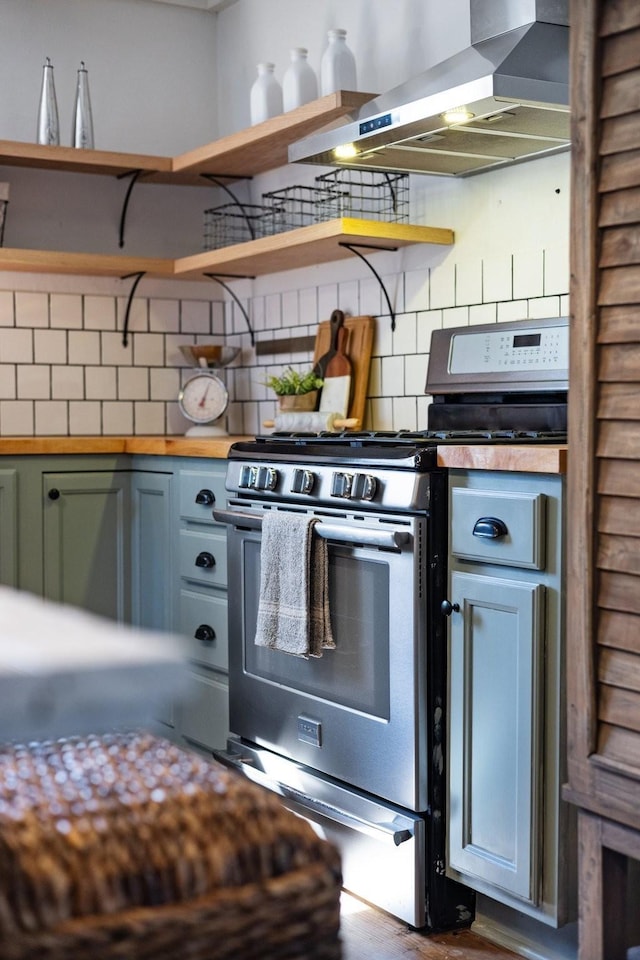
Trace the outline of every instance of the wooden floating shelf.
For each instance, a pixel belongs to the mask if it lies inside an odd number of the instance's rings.
[[[196,279],[206,273],[217,273],[221,275],[258,276],[325,263],[352,257],[353,253],[340,244],[344,243],[389,249],[420,243],[451,245],[454,239],[453,231],[449,229],[398,223],[391,223],[350,218],[339,218],[333,220],[178,259],[175,264],[175,276],[182,279]]]
[[[312,132],[340,121],[366,102],[374,98],[375,94],[339,91],[256,125],[175,157],[155,156],[57,146],[50,146],[14,141],[0,140],[0,166],[27,167],[77,173],[119,176],[141,169],[140,182],[184,185],[206,185],[203,174],[224,175],[226,180],[246,178],[288,164],[288,145]]]
[[[229,279],[270,274],[350,258],[354,254],[341,244],[365,245],[370,253],[419,243],[426,244],[451,245],[454,239],[453,231],[449,229],[398,223],[390,223],[349,218],[340,218],[275,235],[177,259],[171,259],[0,248],[0,270],[5,271],[121,277],[140,272],[156,277],[183,280],[205,280],[207,273],[218,274]]]

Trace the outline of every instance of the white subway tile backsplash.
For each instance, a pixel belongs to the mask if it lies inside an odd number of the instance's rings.
[[[104,366],[94,367],[89,366],[85,368],[85,395],[87,399],[94,400],[115,400],[117,395],[116,388],[116,368]]]
[[[156,366],[160,367],[164,366],[164,353],[165,339],[161,334],[155,333],[136,333],[133,337],[133,363],[137,366]]]
[[[356,316],[360,316],[359,295],[359,285],[357,280],[339,282],[338,289],[338,307],[347,315]]]
[[[318,286],[318,322],[329,319],[332,311],[338,307],[338,287],[337,283],[330,283]],[[362,310],[362,299],[360,301]],[[369,312],[364,309],[364,313]]]
[[[89,295],[84,297],[84,328],[95,330],[108,331],[116,329],[116,300],[112,297]]]
[[[297,327],[300,321],[299,310],[299,305],[298,290],[284,292],[281,299],[282,309],[282,325],[285,327]]]
[[[404,357],[398,356],[382,357],[381,374],[382,394],[389,397],[403,396],[405,391],[404,382]]]
[[[91,365],[96,365],[100,363],[100,334],[96,331],[70,331],[68,334],[68,359],[70,364]]]
[[[54,365],[51,369],[51,397],[55,400],[68,399],[79,400],[84,399],[84,368],[80,366],[60,366]]]
[[[117,372],[117,395],[119,400],[148,400],[149,396],[149,391],[148,370],[141,367],[139,368],[119,368]]]
[[[404,275],[404,283],[405,289],[404,294],[406,310],[417,311],[423,311],[429,309],[429,271],[426,267],[424,269],[407,271]]]
[[[67,330],[76,329],[81,329],[83,325],[83,304],[81,295],[63,294],[52,293],[50,297],[50,324],[52,328],[59,328]]]
[[[483,258],[482,275],[483,279],[482,296],[483,302],[509,300],[513,299],[513,267],[512,262],[513,258],[511,254],[505,254],[501,256]]]
[[[476,325],[493,323],[497,322],[497,304],[493,303],[471,305],[469,308],[469,325]]]
[[[68,406],[65,401],[45,400],[36,400],[35,405],[35,436],[66,436],[68,432]]]
[[[560,248],[551,247],[544,250],[544,295],[563,294],[569,289],[570,268],[569,263],[569,249],[564,247]]]
[[[304,288],[299,291],[299,311],[301,322],[312,326],[315,328],[318,322],[318,292],[316,287]]]
[[[185,419],[181,413],[177,403],[166,403],[166,430],[168,435],[184,435],[190,423]]]
[[[29,363],[33,362],[33,331],[30,329],[3,329],[0,339],[0,362],[5,363]]]
[[[153,332],[167,333],[172,332],[179,332],[180,326],[180,301],[172,299],[151,299],[149,302],[149,330]]]
[[[497,304],[497,318],[498,322],[507,322],[522,319],[526,319],[528,316],[529,305],[527,301],[518,300],[503,302]]]
[[[129,401],[105,401],[103,404],[103,433],[106,435],[128,435],[133,434],[134,430],[133,411],[133,403]]]
[[[480,304],[482,300],[482,260],[472,260],[464,263],[455,263],[455,306],[463,305]]]
[[[560,297],[560,316],[569,316],[570,308],[570,301],[569,294],[565,294]]]
[[[32,401],[18,400],[1,400],[0,405],[0,436],[32,436],[34,432],[34,409]]]
[[[47,293],[25,292],[15,292],[15,318],[16,326],[32,328],[49,326],[49,299]]]
[[[369,400],[367,413],[368,427],[374,430],[391,430],[394,428],[393,411],[393,400],[390,396],[385,398],[373,398]]]
[[[560,310],[560,299],[557,295],[529,300],[529,317],[534,318],[557,317],[561,315]]]
[[[61,364],[67,362],[67,332],[63,330],[40,330],[36,329],[34,332],[34,358],[36,363],[56,363]]]
[[[165,407],[163,403],[157,403],[136,401],[134,405],[134,409],[135,425],[134,429],[136,434],[140,434],[161,435],[165,433]]]
[[[396,327],[392,337],[392,348],[394,354],[412,354],[416,352],[417,344],[417,322],[415,313],[405,313],[395,315]]]
[[[121,333],[109,333],[105,332],[101,334],[101,352],[102,362],[106,364],[121,365],[131,365],[133,361],[132,347],[130,338],[127,347],[123,345]]]
[[[15,399],[16,395],[16,367],[12,364],[0,364],[0,399]]]
[[[448,328],[462,326],[467,326],[469,322],[469,307],[454,307],[456,308],[443,309],[442,316],[443,328]]]
[[[393,417],[394,429],[411,430],[417,430],[417,406],[415,397],[406,397],[402,398],[393,398]]]
[[[377,317],[375,322],[374,335],[372,350],[373,356],[386,356],[393,353],[393,332],[391,329],[391,324],[390,317]]]
[[[367,277],[359,281],[359,302],[361,315],[368,316],[378,316],[382,313],[381,300],[381,290],[377,279],[371,277]],[[385,305],[385,313],[387,312],[386,303]]]
[[[181,308],[180,329],[182,333],[205,334],[209,334],[211,326],[210,319],[210,306],[209,301],[186,300],[182,302]]]
[[[252,329],[256,332],[262,331],[266,329],[265,308],[265,296],[257,296],[251,300],[251,309],[249,313]]]
[[[428,429],[428,409],[432,401],[431,395],[424,395],[417,398],[416,404],[417,410],[417,430],[423,430]],[[426,374],[426,366],[425,368],[425,376]]]
[[[152,369],[149,371],[150,379],[150,399],[155,401],[164,400],[173,400],[177,397],[180,386],[180,376],[178,370],[162,368],[160,369]]]
[[[513,257],[513,298],[518,299],[537,297],[544,295],[544,259],[542,250],[517,252]]]
[[[428,362],[428,354],[413,354],[405,357],[405,393],[408,395],[419,396],[423,394],[425,386]]]
[[[83,435],[87,436],[100,435],[102,431],[101,416],[101,404],[97,401],[79,401],[71,400],[69,403],[69,435]]]
[[[282,323],[281,294],[269,294],[264,298],[265,314],[265,330],[281,329]]]
[[[214,301],[210,303],[211,311],[211,334],[218,336],[223,336],[225,331],[225,304],[221,301]]]
[[[14,295],[12,291],[0,291],[0,326],[5,327],[14,326],[15,322],[14,309]]]
[[[46,365],[30,365],[17,365],[17,397],[20,399],[45,399],[50,397],[51,393],[51,381],[50,377],[51,371],[50,367]]]
[[[148,306],[148,301],[144,298],[135,295],[129,304],[129,314],[127,322],[128,333],[148,331],[149,327]],[[124,330],[128,301],[128,297],[120,297],[117,301],[117,313],[116,330]]]
[[[431,337],[432,332],[437,329],[442,329],[443,325],[442,314],[442,310],[432,310],[422,312],[417,315],[417,353],[428,353],[430,349]]]
[[[429,307],[432,309],[448,307],[455,303],[455,281],[456,277],[455,264],[449,258],[431,269],[430,276],[430,286]]]

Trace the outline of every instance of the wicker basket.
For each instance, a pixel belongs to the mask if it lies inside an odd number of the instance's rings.
[[[286,809],[277,797],[235,773],[150,735],[123,734],[8,747],[0,753],[0,953],[2,960],[150,960],[247,960],[261,956],[270,960],[339,960],[341,953],[339,934],[340,863],[336,848],[317,837],[309,824]]]

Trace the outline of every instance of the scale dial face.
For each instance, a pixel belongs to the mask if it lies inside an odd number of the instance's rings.
[[[223,382],[212,372],[203,370],[198,372],[186,381],[179,394],[178,401],[181,411],[186,418],[197,424],[205,424],[217,420],[226,410],[229,398],[227,390]]]

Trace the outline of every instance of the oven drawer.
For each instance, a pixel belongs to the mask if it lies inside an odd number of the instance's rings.
[[[545,568],[545,494],[522,491],[515,492],[483,490],[454,487],[452,491],[451,520],[452,539],[451,552],[458,558],[496,564],[541,570]]]
[[[212,510],[214,506],[220,508],[226,506],[225,473],[215,473],[210,470],[204,471],[195,471],[181,470],[180,475],[180,491],[179,495],[180,515],[184,519],[193,521],[213,523]]]
[[[191,683],[188,697],[179,709],[179,731],[185,738],[210,749],[219,749],[224,747],[228,733],[228,687],[223,677],[214,674],[194,673],[190,677]]]
[[[203,594],[181,588],[180,595],[180,630],[188,640],[187,657],[215,669],[227,671],[228,664],[227,594]]]
[[[227,560],[226,537],[225,533],[219,534],[194,530],[180,530],[179,549],[180,576],[188,580],[220,587],[225,587],[227,583]]]

